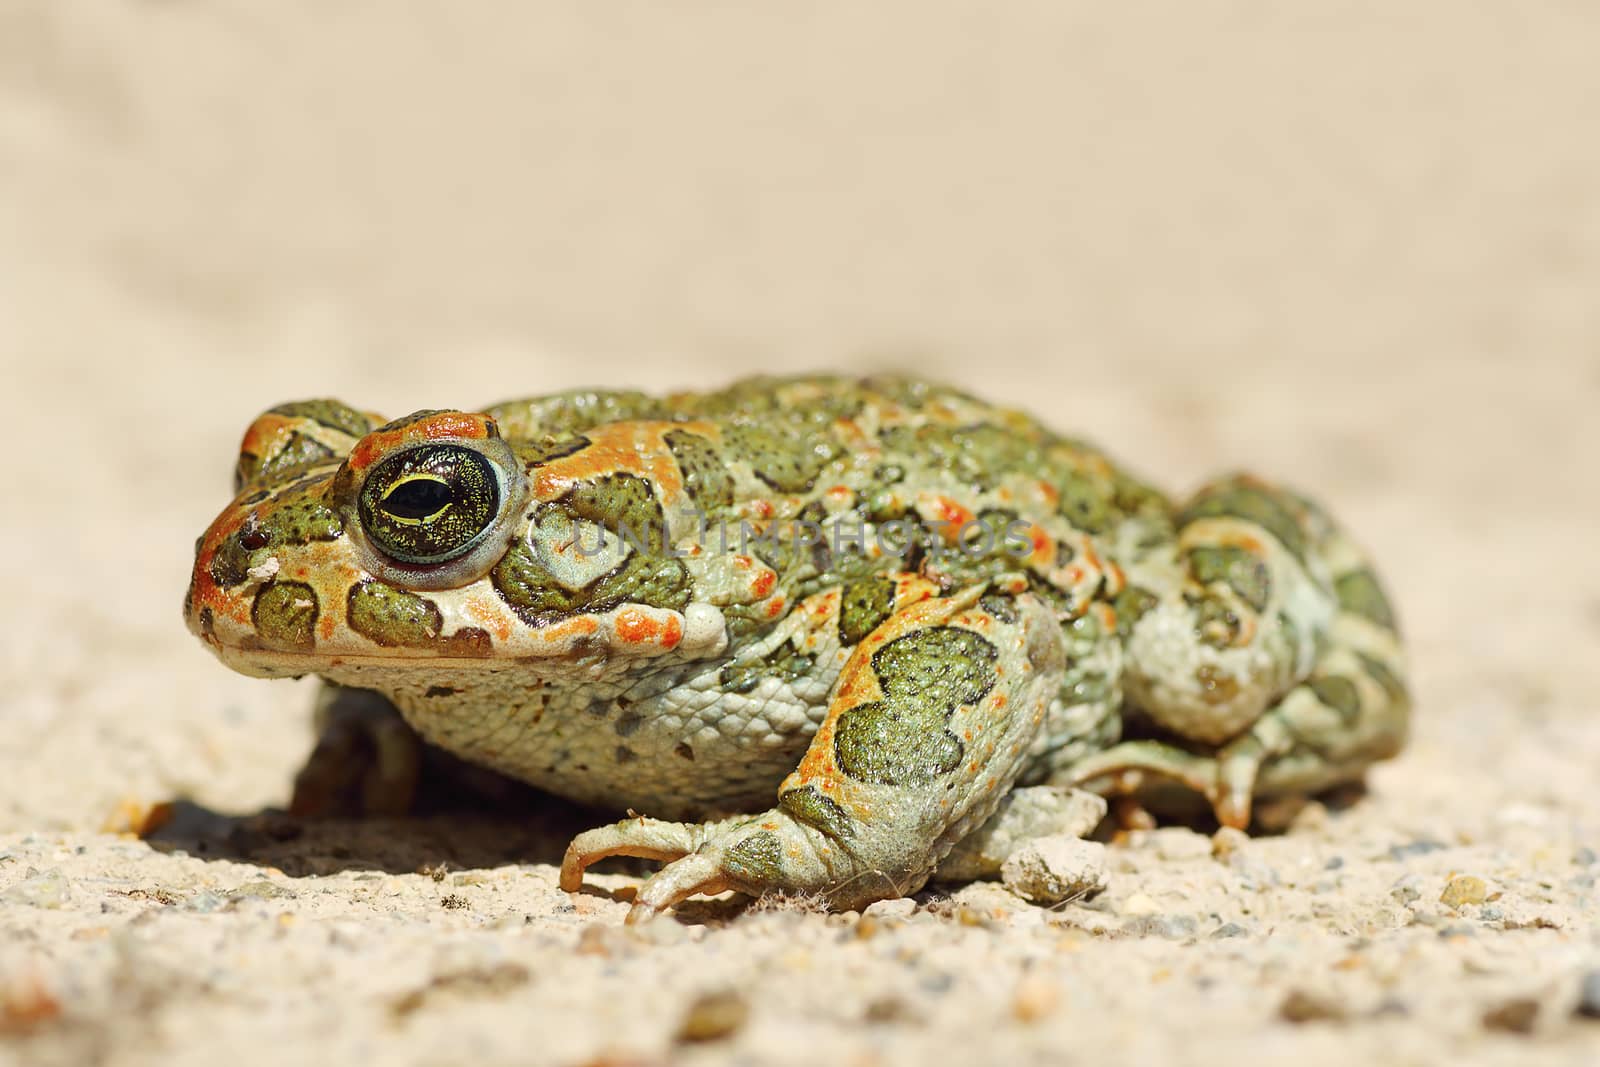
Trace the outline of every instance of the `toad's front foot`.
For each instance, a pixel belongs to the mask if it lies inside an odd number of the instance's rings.
[[[834,903],[845,901],[847,906],[859,896],[871,901],[900,891],[891,878],[877,883],[878,889],[851,892],[855,877],[855,859],[816,830],[798,823],[780,811],[753,818],[743,817],[706,824],[679,823],[636,817],[580,834],[567,849],[561,869],[560,888],[572,893],[581,888],[584,869],[603,858],[618,855],[665,861],[667,865],[641,885],[627,919],[630,924],[647,920],[693,895],[713,895],[733,889],[756,897],[769,893],[826,895]]]

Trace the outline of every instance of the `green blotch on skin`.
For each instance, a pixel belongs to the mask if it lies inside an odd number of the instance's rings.
[[[1265,562],[1255,555],[1241,548],[1230,547],[1202,547],[1189,550],[1188,563],[1192,574],[1201,585],[1209,585],[1215,582],[1225,583],[1246,603],[1258,612],[1265,610],[1271,596],[1272,584],[1270,572]]]
[[[1185,597],[1186,602],[1194,612],[1195,628],[1200,640],[1216,649],[1226,649],[1239,646],[1243,639],[1243,624],[1238,614],[1230,604],[1215,596]]]
[[[615,473],[578,484],[556,502],[575,518],[599,525],[653,551],[660,551],[663,546],[663,514],[649,481],[631,474]]]
[[[549,436],[530,441],[519,442],[515,450],[518,457],[529,470],[575,454],[589,447],[592,443],[589,437],[581,436]]]
[[[759,660],[731,662],[719,674],[720,688],[729,693],[746,693],[752,691],[764,678],[773,677],[785,682],[791,682],[809,675],[815,667],[815,657],[799,651],[785,643]]]
[[[838,626],[842,643],[849,647],[857,644],[892,615],[896,584],[888,578],[867,578],[851,582],[842,588]]]
[[[1006,473],[1034,469],[1039,461],[1037,442],[997,425],[979,424],[960,426],[929,423],[921,425],[891,426],[879,434],[884,453],[909,456],[933,469],[943,471],[960,484],[983,488],[993,487]]]
[[[236,472],[236,490],[254,481],[285,479],[286,475],[310,465],[331,460],[334,454],[331,449],[312,438],[298,432],[292,432],[282,446],[264,457],[241,451]]]
[[[836,840],[847,840],[855,835],[855,826],[842,807],[835,801],[821,793],[815,786],[808,785],[780,794],[778,808],[799,822],[812,827]]]
[[[1338,713],[1340,717],[1346,724],[1352,723],[1360,716],[1361,706],[1360,695],[1355,685],[1350,679],[1335,675],[1323,675],[1310,680],[1308,684],[1318,700]]]
[[[781,876],[783,854],[781,844],[776,835],[769,831],[762,830],[744,838],[726,850],[722,862],[722,867],[725,874],[748,885],[757,886],[767,886],[776,883]]]
[[[1409,706],[1410,696],[1406,684],[1387,664],[1365,653],[1357,652],[1358,657],[1367,673],[1382,687],[1392,703],[1398,707]]]
[[[681,560],[635,553],[610,572],[599,577],[581,589],[571,590],[557,583],[524,543],[515,544],[491,571],[491,581],[500,597],[528,624],[538,626],[581,613],[600,613],[627,602],[680,611],[687,605],[691,590],[690,575]]]
[[[309,651],[315,647],[315,626],[320,613],[316,592],[308,584],[296,582],[273,582],[265,585],[258,591],[252,606],[252,622],[258,635],[269,647],[293,651]]]
[[[210,564],[210,575],[217,586],[225,588],[240,584],[248,578],[250,569],[263,562],[275,549],[333,540],[343,535],[343,523],[337,512],[327,507],[318,494],[294,496],[274,502],[263,511],[252,513],[241,526],[220,545]]]
[[[1283,492],[1237,480],[1231,480],[1204,491],[1191,502],[1178,518],[1179,525],[1185,525],[1201,518],[1214,517],[1230,517],[1254,523],[1273,536],[1303,565],[1306,560],[1307,544],[1292,496]]]
[[[906,786],[926,785],[958,766],[964,752],[961,742],[945,730],[950,717],[959,707],[980,701],[995,685],[996,646],[974,633],[953,627],[938,627],[914,631],[880,648],[871,658],[884,699],[851,707],[840,714],[834,730],[835,759],[841,771],[858,780],[874,784]]]
[[[1077,529],[1091,534],[1103,532],[1109,525],[1113,514],[1111,501],[1089,476],[1074,472],[1063,476],[1055,483],[1061,499],[1056,510]]]
[[[1130,585],[1119,593],[1113,604],[1116,616],[1116,629],[1119,636],[1126,636],[1130,634],[1142,617],[1158,604],[1159,598],[1152,592],[1144,588]]]
[[[1014,624],[1020,619],[1015,609],[1015,597],[996,594],[987,594],[980,598],[979,605],[982,610],[1001,622],[1010,624]]]
[[[682,474],[685,491],[701,510],[709,514],[728,509],[735,499],[734,484],[725,462],[714,446],[702,436],[682,431],[670,431],[663,437]]]
[[[1397,631],[1396,619],[1390,602],[1376,576],[1372,571],[1364,569],[1341,575],[1335,582],[1335,591],[1341,608],[1345,611],[1361,616],[1386,629]]]
[[[742,460],[748,463],[756,477],[777,491],[791,494],[807,492],[812,488],[824,464],[834,457],[831,442],[802,434],[788,440],[765,429],[751,426],[730,426],[723,429],[723,440],[728,460]]]
[[[270,409],[270,413],[288,417],[306,418],[321,425],[360,439],[374,428],[374,422],[363,413],[338,400],[324,398],[283,404]]]
[[[351,629],[385,647],[428,647],[436,642],[442,628],[442,616],[436,604],[425,598],[373,580],[352,585],[347,600],[347,620]]]

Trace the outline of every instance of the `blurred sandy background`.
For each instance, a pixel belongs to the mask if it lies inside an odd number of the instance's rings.
[[[0,1],[0,360],[6,396],[0,610],[0,1062],[263,1062],[334,1056],[420,1062],[923,1062],[981,1051],[1025,1059],[1233,1062],[1242,1057],[1582,1063],[1600,1049],[1600,1025],[1573,1014],[1600,956],[1597,662],[1600,398],[1600,9],[1584,3],[642,3],[437,4]],[[1219,861],[1187,830],[1132,843],[1100,904],[1045,915],[978,896],[863,936],[855,920],[713,912],[642,941],[615,932],[622,905],[554,891],[552,858],[494,822],[291,831],[218,821],[234,863],[96,832],[176,796],[239,817],[279,804],[307,743],[306,686],[231,677],[184,632],[177,614],[193,538],[225,501],[236,440],[253,414],[280,400],[328,394],[393,414],[586,384],[696,388],[759,370],[917,368],[1031,409],[1178,489],[1222,468],[1253,467],[1313,490],[1353,525],[1383,565],[1409,630],[1420,703],[1415,744],[1361,804]],[[733,985],[749,1016],[718,1040],[685,1046],[675,1038],[698,993]],[[1500,898],[1452,909],[1438,896],[1456,873],[1479,875]],[[475,870],[442,888],[412,868],[440,861]]]

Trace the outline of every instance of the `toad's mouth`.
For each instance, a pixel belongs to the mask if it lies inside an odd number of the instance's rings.
[[[498,626],[495,633],[478,626],[457,626],[402,645],[374,641],[337,614],[323,618],[289,645],[258,626],[252,614],[223,614],[204,609],[188,612],[189,627],[230,668],[253,676],[278,677],[355,672],[432,670],[489,673],[519,671],[541,676],[585,671],[592,676],[607,673],[606,666],[664,657],[695,659],[716,655],[727,647],[727,626],[721,610],[709,604],[693,604],[680,611],[626,603],[603,613],[574,615],[537,626]]]

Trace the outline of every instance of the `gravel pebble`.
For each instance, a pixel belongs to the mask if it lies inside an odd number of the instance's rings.
[[[1104,889],[1107,881],[1107,861],[1105,845],[1064,835],[1051,835],[1026,844],[1006,859],[1002,867],[1002,883],[1015,894],[1033,903],[1047,906],[1090,896]]]
[[[1537,1021],[1540,1005],[1537,999],[1525,997],[1519,997],[1507,1000],[1486,1010],[1482,1016],[1482,1024],[1486,1029],[1521,1034],[1531,1033]]]
[[[733,990],[720,990],[699,995],[689,1006],[676,1034],[679,1042],[707,1042],[729,1037],[744,1026],[749,1016],[749,1003],[742,994]]]
[[[22,881],[0,893],[0,899],[8,903],[24,904],[39,908],[54,910],[62,908],[68,900],[70,893],[69,882],[59,870],[51,869],[46,871],[32,873]]]
[[[1487,885],[1482,879],[1475,876],[1465,875],[1452,878],[1440,895],[1440,902],[1449,907],[1458,909],[1466,905],[1480,905],[1486,900],[1488,893]]]
[[[1295,988],[1289,992],[1278,1008],[1280,1017],[1289,1022],[1298,1024],[1319,1021],[1336,1021],[1345,1019],[1348,1014],[1344,1004],[1330,996]]]

